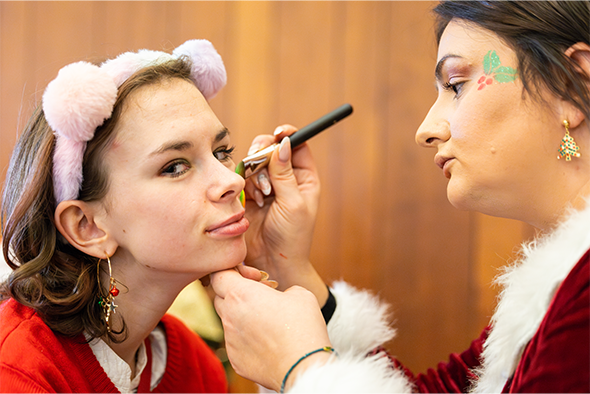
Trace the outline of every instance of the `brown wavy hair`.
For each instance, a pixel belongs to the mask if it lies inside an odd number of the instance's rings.
[[[49,127],[40,104],[32,115],[16,144],[12,154],[6,178],[1,207],[2,244],[4,259],[13,270],[5,282],[0,283],[0,301],[12,298],[22,304],[33,308],[49,327],[56,332],[66,336],[75,336],[84,332],[94,338],[106,335],[114,342],[123,342],[126,337],[126,326],[119,332],[108,332],[98,303],[99,287],[97,277],[97,259],[80,251],[68,243],[58,232],[54,224],[55,201],[52,174],[55,140],[54,131]],[[174,78],[190,81],[191,65],[189,59],[181,58],[141,69],[122,84],[119,89],[112,116],[96,129],[94,138],[88,143],[83,160],[83,181],[78,199],[87,202],[100,200],[105,197],[109,186],[109,179],[103,158],[115,136],[114,130],[117,125],[129,96],[143,86],[153,85]]]
[[[564,52],[571,46],[580,42],[590,44],[590,1],[562,1],[548,0],[544,1],[443,1],[433,9],[437,19],[435,30],[438,43],[445,29],[452,18],[471,22],[498,35],[503,41],[515,51],[519,64],[519,76],[526,92],[540,100],[539,89],[543,87],[548,88],[554,95],[574,104],[585,115],[586,119],[590,119],[590,95],[589,90],[590,76],[579,73],[579,66]]]

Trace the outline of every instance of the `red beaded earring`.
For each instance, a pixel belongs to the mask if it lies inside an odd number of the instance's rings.
[[[110,277],[108,293],[104,295],[104,291],[100,283],[100,263],[103,259],[99,259],[97,266],[97,278],[98,282],[99,290],[98,302],[103,311],[105,322],[107,326],[107,331],[111,333],[110,320],[111,313],[115,313],[115,308],[119,307],[115,303],[114,298],[120,293],[116,286],[116,282],[112,275],[112,271],[110,259],[107,254],[107,260],[109,271],[109,279]]]

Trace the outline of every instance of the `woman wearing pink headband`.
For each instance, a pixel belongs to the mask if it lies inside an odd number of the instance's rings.
[[[295,180],[276,173],[273,162],[267,167],[274,194],[259,212],[264,218],[264,231],[254,231],[261,220],[252,220],[251,232],[257,242],[248,243],[249,262],[270,273],[278,282],[280,292],[243,278],[232,270],[212,274],[210,283],[216,294],[215,307],[223,321],[227,354],[237,373],[272,389],[294,393],[477,392],[481,393],[520,392],[590,392],[590,1],[442,1],[434,8],[438,49],[437,66],[433,69],[438,96],[415,135],[418,145],[430,149],[434,163],[448,180],[446,191],[450,203],[457,208],[522,221],[539,229],[536,239],[523,247],[515,262],[506,267],[498,281],[504,286],[493,318],[471,345],[422,373],[414,373],[400,364],[404,361],[389,356],[382,346],[395,336],[386,307],[376,296],[338,281],[328,291],[311,264],[309,252],[317,203],[314,197],[313,173],[302,174]],[[275,142],[273,136],[259,136],[255,142],[260,147]],[[254,199],[259,190],[248,180],[247,194]],[[248,206],[249,218],[256,216],[257,205]],[[349,207],[362,217],[363,206]],[[300,162],[296,165],[312,167],[312,162]],[[398,54],[401,58],[412,55],[411,51]],[[362,266],[364,260],[348,262]],[[342,230],[355,233],[355,227]],[[288,203],[298,208],[286,209]]]
[[[184,286],[214,271],[235,267],[243,261],[246,253],[244,234],[249,225],[239,198],[245,182],[234,170],[230,133],[217,118],[207,103],[227,82],[223,62],[209,41],[192,39],[179,47],[171,54],[146,50],[123,54],[98,66],[81,61],[64,67],[46,89],[42,105],[35,112],[18,141],[11,160],[2,203],[3,248],[5,259],[14,271],[0,289],[0,392],[223,392],[228,390],[223,366],[201,339],[175,318],[165,313]],[[240,272],[252,279],[266,281],[258,270],[239,267]]]

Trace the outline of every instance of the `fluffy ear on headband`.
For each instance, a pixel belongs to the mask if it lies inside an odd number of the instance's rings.
[[[54,191],[57,205],[64,200],[77,199],[83,178],[82,162],[87,142],[93,138],[96,128],[111,116],[120,85],[137,71],[151,65],[156,65],[175,58],[186,57],[192,62],[191,79],[207,100],[213,98],[226,83],[227,79],[224,65],[221,57],[210,42],[206,40],[189,40],[174,50],[172,54],[149,50],[141,50],[137,52],[127,52],[103,63],[100,67],[86,62],[73,63],[62,68],[55,79],[49,83],[43,96],[43,109],[46,120],[56,135],[56,142],[53,160],[53,173]]]

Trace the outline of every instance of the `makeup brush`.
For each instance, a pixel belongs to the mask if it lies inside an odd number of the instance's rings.
[[[292,150],[312,137],[346,117],[352,113],[354,108],[349,104],[344,104],[294,133],[290,136],[291,146]],[[278,144],[273,144],[246,157],[236,166],[236,173],[240,174],[243,178],[247,178],[267,166],[275,149]]]

